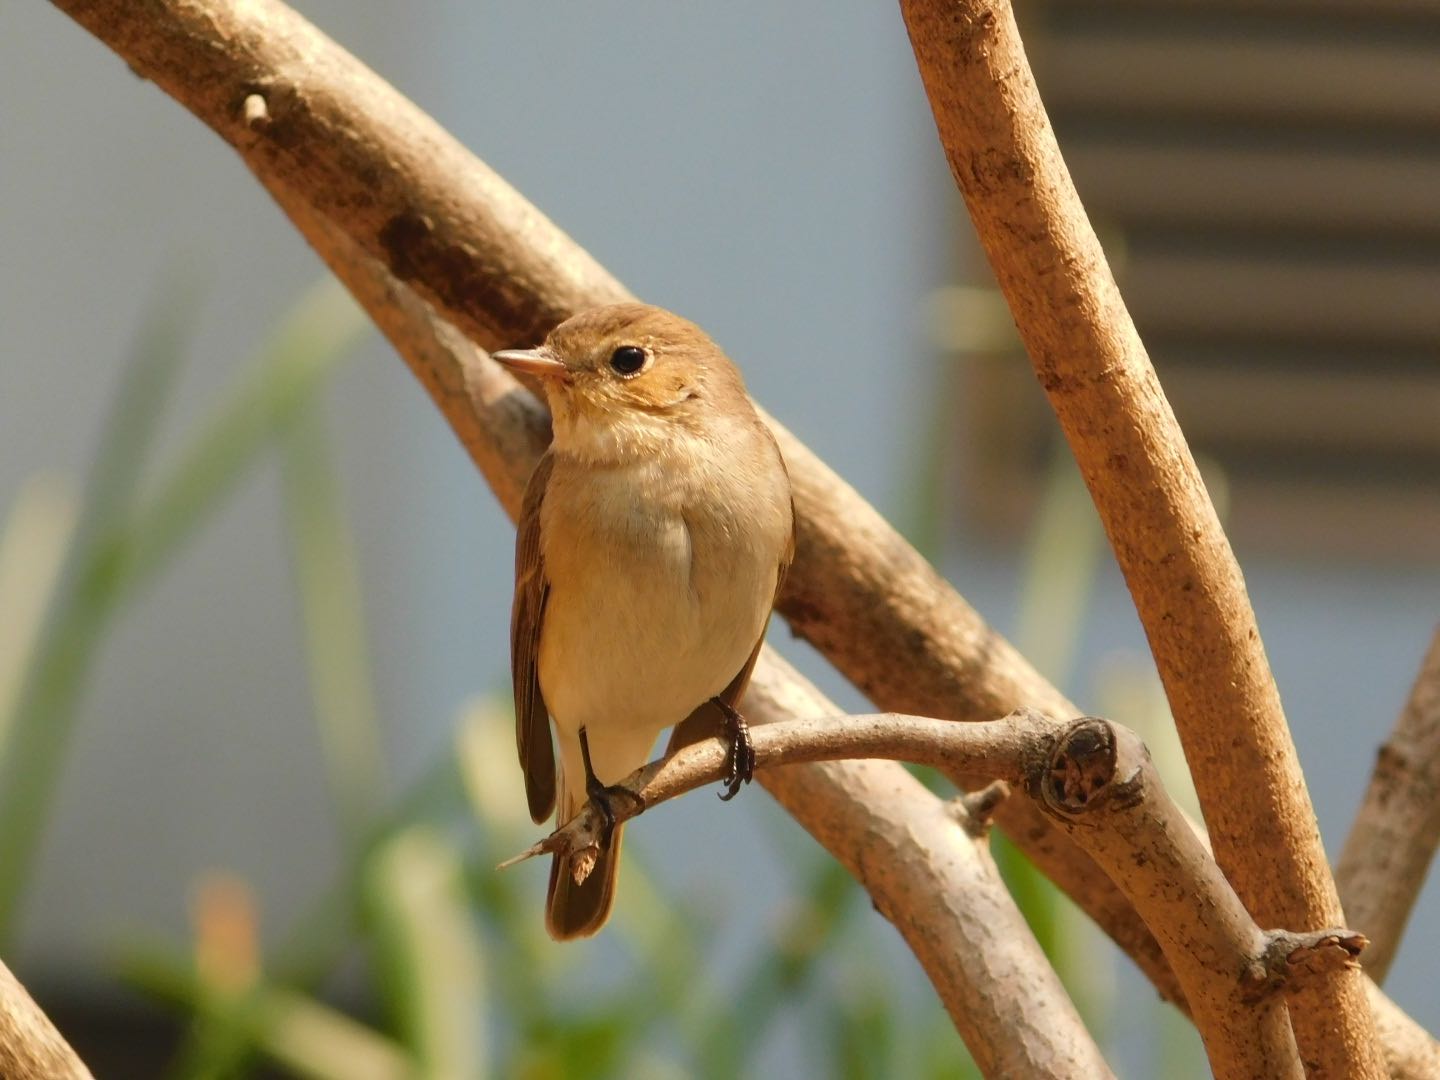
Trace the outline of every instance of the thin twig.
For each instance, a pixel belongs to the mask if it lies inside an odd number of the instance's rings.
[[[1339,921],[1341,909],[1298,760],[1237,562],[1064,164],[1026,57],[1008,0],[900,0],[947,159],[1028,353],[1086,481],[1145,629],[1186,754],[1217,859],[1254,916],[1267,923],[1315,930]],[[1378,1080],[1386,1074],[1358,969],[1342,968],[1315,984],[1313,1000],[1295,1003],[1293,1022],[1303,1058],[1313,1075]]]
[[[1437,627],[1408,699],[1392,732],[1380,749],[1369,786],[1339,860],[1336,875],[1347,920],[1365,932],[1371,943],[1363,957],[1365,968],[1376,981],[1383,984],[1440,839],[1440,631]]]
[[[1020,712],[999,721],[962,726],[938,719],[893,714],[839,715],[784,720],[755,728],[752,735],[756,771],[801,763],[885,758],[942,769],[961,768],[970,773],[1017,783],[1034,773],[1027,758],[1046,751],[1042,737],[1055,734],[1059,726],[1038,714]],[[618,799],[610,808],[617,825],[726,775],[728,749],[724,740],[711,737],[643,767],[615,786],[632,796]],[[522,853],[501,864],[502,869],[547,853],[572,855],[598,849],[607,821],[589,802],[581,813]]]

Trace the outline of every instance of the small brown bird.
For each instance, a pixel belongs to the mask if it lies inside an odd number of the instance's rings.
[[[518,748],[533,820],[545,821],[558,802],[558,823],[570,820],[590,797],[607,814],[607,789],[644,764],[661,730],[686,722],[682,741],[727,728],[733,741],[728,799],[754,768],[743,721],[735,710],[758,655],[772,606],[793,552],[793,512],[788,475],[775,440],[750,403],[740,374],[716,344],[697,326],[663,309],[628,302],[587,311],[558,326],[539,349],[496,352],[495,360],[541,379],[553,415],[554,441],[529,480],[519,524],[511,637]],[[577,886],[569,857],[553,860],[547,899],[546,927],[557,940],[591,935],[605,923],[613,902],[621,835],[614,828],[589,876]],[[553,718],[561,765],[557,777],[550,727]]]

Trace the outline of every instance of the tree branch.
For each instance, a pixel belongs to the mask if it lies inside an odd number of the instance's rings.
[[[1378,983],[1385,978],[1440,839],[1440,630],[1438,626],[1408,699],[1392,733],[1380,749],[1369,786],[1337,865],[1337,879],[1343,906],[1352,924],[1363,929],[1372,942],[1364,955],[1365,968]]]
[[[1047,737],[1053,737],[1058,725],[1037,713],[1020,711],[1002,720],[966,725],[930,718],[894,714],[830,715],[800,719],[784,718],[752,731],[756,770],[813,762],[878,759],[913,763],[943,770],[955,768],[1012,782],[1027,781],[1048,753]],[[724,740],[712,737],[641,768],[613,787],[629,794],[612,805],[614,824],[619,825],[665,802],[724,778],[728,773],[728,745]],[[606,821],[591,802],[579,814],[502,867],[547,854],[583,855],[587,851],[598,851]]]
[[[1083,474],[1129,587],[1167,693],[1219,863],[1254,914],[1266,923],[1316,929],[1341,920],[1341,910],[1295,750],[1240,572],[1185,441],[1166,400],[1062,159],[1026,57],[1008,0],[901,0],[901,6],[950,167],[1033,364]],[[1315,1075],[1375,1079],[1385,1074],[1359,971],[1344,967],[1316,986],[1314,1000],[1294,1008],[1295,1031],[1305,1062]]]
[[[1031,778],[1030,790],[1070,828],[1072,837],[1105,867],[1156,934],[1182,985],[1216,1077],[1299,1077],[1303,1075],[1282,996],[1271,992],[1280,985],[1268,960],[1272,942],[1253,921],[1219,867],[1162,786],[1143,744],[1131,731],[1097,720],[1076,721],[1056,740],[1046,772]]]
[[[1107,1077],[1111,1074],[998,874],[979,818],[968,815],[959,823],[954,808],[930,792],[899,765],[891,761],[849,760],[768,769],[756,780],[867,889],[878,911],[898,929],[926,972],[971,1053],[985,1076],[1042,1076]],[[836,715],[837,708],[768,648],[759,663],[743,703],[754,737],[783,719]]]
[[[0,962],[0,1076],[10,1080],[92,1080],[92,1075],[53,1024],[6,965]]]
[[[54,0],[143,76],[152,79],[233,145],[299,223],[309,214],[308,238],[359,296],[370,272],[368,308],[425,385],[512,514],[525,479],[548,438],[548,421],[536,402],[408,291],[364,268],[364,255],[388,260],[477,340],[497,344],[532,343],[566,314],[625,296],[615,280],[493,173],[370,71],[275,0],[252,0],[241,8],[204,0],[136,5],[123,0]],[[1023,702],[1062,716],[1078,713],[861,499],[788,434],[779,433],[796,488],[801,543],[780,607],[787,619],[881,707],[971,721],[997,716]],[[1154,939],[1104,873],[1025,799],[1001,805],[999,822],[1035,862],[1132,956],[1165,997],[1183,1000]],[[1434,1076],[1440,1048],[1408,1017],[1379,993],[1375,996],[1409,1077]],[[429,217],[450,258],[424,260],[425,276],[402,257],[406,245],[381,243],[384,222]],[[263,113],[248,101],[258,89],[266,102]]]
[[[1283,999],[1354,964],[1365,938],[1346,930],[1263,932],[1251,918],[1208,851],[1164,789],[1140,739],[1128,730],[1092,717],[1063,724],[1030,710],[1020,710],[1001,720],[964,726],[929,718],[887,714],[780,720],[751,731],[758,775],[797,763],[861,758],[906,761],[951,771],[996,777],[1024,790],[1060,821],[1112,876],[1156,933],[1183,987],[1217,1078],[1303,1077]],[[644,767],[618,785],[633,797],[613,802],[614,820],[620,823],[696,788],[722,780],[728,771],[728,747],[714,738]],[[606,822],[591,803],[581,813],[506,865],[544,854],[598,852]]]

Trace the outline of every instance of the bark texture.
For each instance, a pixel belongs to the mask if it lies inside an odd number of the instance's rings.
[[[1087,483],[1140,616],[1172,709],[1218,861],[1252,914],[1265,925],[1317,929],[1342,922],[1342,912],[1297,757],[1237,562],[1066,169],[1027,61],[1009,3],[1004,0],[901,0],[903,12],[947,159],[1034,367]],[[1291,1011],[1302,1058],[1314,1076],[1375,1079],[1385,1072],[1359,971],[1335,970]]]
[[[0,962],[0,1076],[8,1080],[92,1080],[92,1075],[63,1037],[6,965]]]

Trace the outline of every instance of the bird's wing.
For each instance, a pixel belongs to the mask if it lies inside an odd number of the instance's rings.
[[[511,624],[511,653],[518,756],[524,773],[527,797],[532,820],[538,823],[548,820],[556,802],[556,771],[547,706],[543,698],[538,678],[538,652],[549,586],[544,567],[540,539],[540,512],[554,460],[549,452],[540,459],[526,487],[517,530],[515,585]]]

